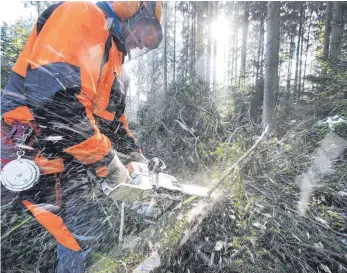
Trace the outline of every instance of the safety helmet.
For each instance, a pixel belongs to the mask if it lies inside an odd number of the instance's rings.
[[[137,47],[140,48],[154,49],[158,47],[163,37],[161,25],[162,19],[162,3],[159,1],[115,1],[110,4],[121,24],[120,31],[125,42],[128,51]]]

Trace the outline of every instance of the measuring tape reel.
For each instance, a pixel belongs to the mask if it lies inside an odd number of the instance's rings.
[[[4,187],[11,191],[19,192],[33,188],[34,184],[38,182],[40,177],[40,172],[39,168],[35,162],[31,160],[19,158],[19,159],[14,160],[5,165],[1,172],[1,182]]]

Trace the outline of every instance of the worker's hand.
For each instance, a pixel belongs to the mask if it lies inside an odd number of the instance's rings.
[[[107,176],[105,179],[109,184],[110,182],[113,186],[114,185],[122,183],[130,183],[131,179],[131,178],[128,171],[124,165],[122,164],[117,155],[116,153],[114,157],[108,166],[107,169]]]
[[[135,162],[143,163],[147,164],[149,161],[142,153],[136,152],[132,152],[128,155],[131,157],[132,161],[137,161]]]

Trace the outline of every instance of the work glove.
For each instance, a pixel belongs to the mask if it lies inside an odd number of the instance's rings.
[[[114,157],[108,166],[107,169],[107,175],[104,180],[114,186],[121,183],[130,183],[131,179],[131,178],[128,171],[124,165],[121,162],[116,153]]]
[[[121,162],[119,158],[116,153],[115,154],[112,160],[107,167],[107,176],[105,177],[99,178],[101,177],[96,178],[96,180],[100,185],[103,192],[105,195],[109,196],[114,189],[115,189],[118,184],[127,183],[131,183],[131,178],[128,171],[124,165]]]

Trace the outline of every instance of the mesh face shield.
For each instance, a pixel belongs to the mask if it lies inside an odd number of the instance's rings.
[[[150,2],[146,5],[142,5],[139,11],[130,19],[124,22],[124,23],[121,27],[121,33],[125,40],[128,51],[132,49],[138,48],[141,50],[145,48],[149,50],[157,48],[162,40],[163,36],[161,26],[159,21],[155,14],[155,10],[156,2]]]

